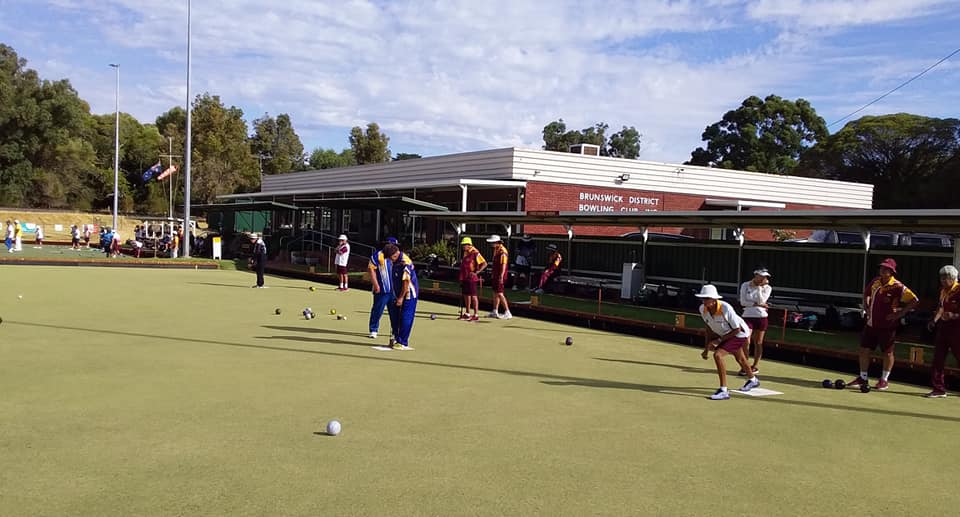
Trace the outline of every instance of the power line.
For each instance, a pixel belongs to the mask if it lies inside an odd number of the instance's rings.
[[[922,76],[931,70],[960,52],[960,48],[958,48],[932,65],[922,71],[894,88],[856,110],[845,116],[827,125],[829,127],[834,125],[847,119],[888,96]]]

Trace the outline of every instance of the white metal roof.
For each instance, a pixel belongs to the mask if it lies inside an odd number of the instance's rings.
[[[522,187],[527,182],[566,184],[615,189],[684,194],[774,203],[847,208],[872,208],[873,186],[866,184],[685,165],[583,155],[550,151],[513,148],[504,148],[353,167],[264,176],[260,193],[219,196],[224,199],[241,198],[256,198],[368,191],[411,190],[415,188],[455,188],[461,185],[486,186]]]

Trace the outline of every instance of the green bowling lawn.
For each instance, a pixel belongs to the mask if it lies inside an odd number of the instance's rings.
[[[955,515],[959,502],[955,437],[960,429],[960,398],[926,400],[923,387],[894,384],[888,392],[865,394],[819,388],[820,379],[853,376],[772,362],[762,364],[761,386],[784,394],[708,401],[718,382],[712,366],[693,348],[526,319],[456,322],[456,307],[423,302],[411,341],[415,351],[377,351],[365,334],[370,295],[359,290],[340,294],[328,286],[268,276],[269,290],[253,289],[249,272],[59,267],[0,266],[0,514],[13,516],[284,515],[404,516],[409,515],[603,515],[718,516]],[[321,434],[330,418],[343,422],[340,437]],[[299,312],[308,305],[319,317],[306,321]],[[336,320],[331,308],[348,319]]]

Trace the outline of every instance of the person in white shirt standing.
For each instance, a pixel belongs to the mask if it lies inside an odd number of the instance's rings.
[[[762,357],[764,336],[768,326],[768,301],[772,292],[772,288],[769,284],[770,272],[765,268],[758,268],[754,273],[753,279],[741,284],[739,292],[740,303],[743,308],[743,318],[752,330],[750,342],[753,346],[754,358],[751,369],[754,374],[759,372],[758,365]],[[747,376],[747,370],[741,370],[738,375]],[[749,359],[749,345],[744,353]]]
[[[714,285],[707,284],[703,286],[700,293],[694,296],[702,299],[703,303],[699,308],[700,314],[707,326],[705,337],[705,347],[701,355],[702,359],[707,360],[709,351],[713,350],[715,363],[721,387],[709,398],[713,400],[722,400],[729,399],[729,393],[727,387],[726,370],[724,360],[727,355],[733,355],[743,370],[750,367],[744,350],[751,333],[750,328],[729,303],[723,302]],[[747,392],[761,384],[754,373],[739,391]]]
[[[337,272],[339,277],[339,284],[338,291],[348,291],[348,271],[347,267],[349,262],[350,248],[346,234],[342,234],[337,238],[339,240],[336,251],[335,264],[337,268]]]

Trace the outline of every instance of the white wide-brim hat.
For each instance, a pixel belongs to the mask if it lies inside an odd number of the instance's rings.
[[[258,239],[259,237],[257,233],[251,233],[250,235],[250,239]]]
[[[715,285],[710,284],[702,286],[700,293],[694,295],[698,298],[706,298],[718,300],[723,298],[719,294]]]
[[[346,235],[342,234],[337,238],[340,240],[344,240],[344,241],[348,240]]]
[[[499,235],[493,234],[488,239],[487,237],[486,242],[490,243],[494,243],[501,242],[501,238]]]

